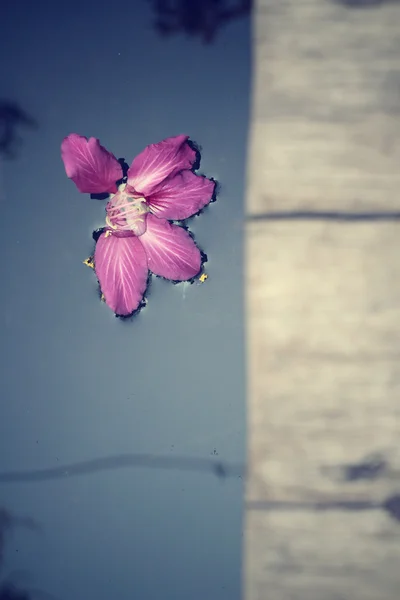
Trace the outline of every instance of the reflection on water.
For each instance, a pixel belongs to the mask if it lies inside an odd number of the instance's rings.
[[[37,528],[34,522],[30,519],[16,517],[4,508],[0,508],[0,574],[2,574],[4,559],[4,553],[6,537],[15,526],[22,526],[31,529],[35,529]],[[24,590],[18,589],[18,587],[10,581],[4,580],[6,581],[0,582],[0,600],[30,600],[32,597],[30,593]]]
[[[18,130],[20,126],[32,128],[36,128],[37,124],[35,120],[15,102],[3,99],[4,100],[0,100],[0,156],[7,158],[16,158],[18,150],[21,144],[21,138],[18,133]]]
[[[24,471],[6,472],[0,473],[0,483],[43,481],[54,479],[92,474],[101,471],[125,468],[142,467],[160,469],[168,469],[194,472],[213,473],[218,477],[242,477],[245,473],[245,467],[241,465],[197,457],[172,457],[129,453],[99,458],[66,465],[61,465],[53,468]]]
[[[165,36],[183,32],[191,36],[198,36],[202,38],[203,43],[211,43],[215,38],[219,29],[224,25],[248,14],[251,10],[252,0],[235,0],[231,2],[223,0],[151,0],[155,14],[154,27],[161,35]]]

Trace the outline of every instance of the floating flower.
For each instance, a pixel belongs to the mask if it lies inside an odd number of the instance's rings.
[[[94,194],[109,193],[109,200],[106,207],[106,225],[97,241],[92,264],[95,270],[105,302],[118,315],[125,316],[131,314],[140,306],[147,284],[148,272],[176,281],[190,280],[201,271],[201,253],[186,230],[180,226],[169,222],[171,220],[184,220],[197,213],[211,201],[214,192],[215,182],[205,177],[195,174],[192,169],[196,159],[196,152],[188,143],[188,135],[179,135],[148,146],[133,161],[125,178],[120,164],[114,155],[106,150],[97,138],[88,138],[75,134],[71,134],[62,141],[61,152],[67,176],[73,180],[80,192]],[[117,186],[118,181],[124,182]]]

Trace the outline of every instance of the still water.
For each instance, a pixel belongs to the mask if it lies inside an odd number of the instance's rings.
[[[212,460],[226,466],[245,463],[245,411],[242,235],[250,82],[250,20],[248,14],[214,26],[207,21],[204,35],[181,33],[176,14],[156,15],[154,2],[98,3],[90,0],[34,3],[5,1],[0,20],[0,99],[25,111],[27,122],[9,108],[1,112],[0,203],[2,215],[1,255],[0,370],[0,509],[34,521],[36,527],[17,526],[5,541],[0,580],[11,579],[18,588],[44,592],[58,599],[112,599],[233,600],[241,597],[243,480],[236,467],[227,478],[215,476]],[[103,225],[105,202],[80,193],[66,176],[60,156],[60,141],[71,132],[97,137],[113,154],[129,163],[147,145],[185,132],[201,147],[200,172],[219,181],[217,201],[186,223],[209,260],[203,267],[208,277],[204,282],[174,284],[153,277],[148,293],[148,305],[132,321],[119,321],[99,299],[95,274],[81,262],[93,252],[92,231]],[[52,470],[14,483],[6,472]],[[7,157],[12,130],[22,137],[14,156]],[[81,475],[76,472],[83,461],[95,461]],[[175,24],[168,36],[164,19]],[[161,457],[153,463],[142,455]],[[186,2],[175,2],[178,12]]]

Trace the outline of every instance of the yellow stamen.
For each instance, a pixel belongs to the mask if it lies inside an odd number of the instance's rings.
[[[89,267],[93,269],[94,269],[94,260],[93,256],[91,256],[89,257],[83,261],[83,265],[84,264]]]
[[[208,277],[209,276],[205,273],[204,273],[199,277],[199,281],[202,283],[204,283]]]

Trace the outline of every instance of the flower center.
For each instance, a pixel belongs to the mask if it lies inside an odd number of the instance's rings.
[[[145,199],[146,198],[140,197],[135,198],[125,193],[125,184],[122,184],[119,188],[117,193],[111,197],[106,209],[107,214],[106,219],[106,224],[112,229],[118,231],[132,231],[137,236],[142,235],[146,230],[146,214],[150,211]]]

